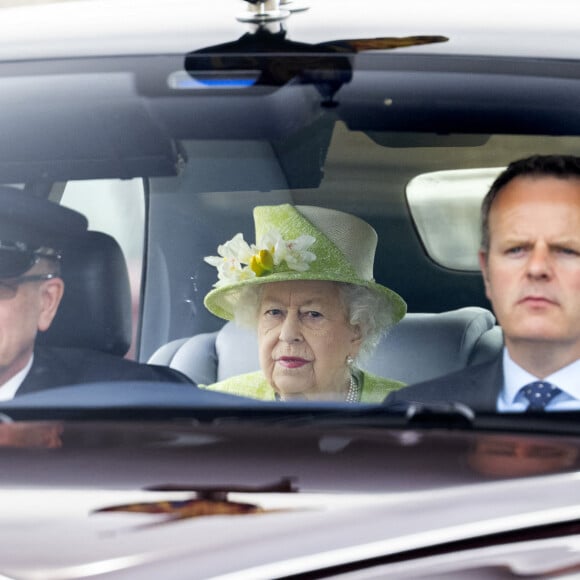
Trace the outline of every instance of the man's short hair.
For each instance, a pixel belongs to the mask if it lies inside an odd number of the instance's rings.
[[[481,210],[481,249],[486,253],[489,249],[490,240],[489,225],[489,216],[492,205],[499,192],[510,182],[517,177],[555,177],[561,179],[580,179],[580,157],[569,155],[536,155],[512,162],[496,179],[491,186],[482,203]]]

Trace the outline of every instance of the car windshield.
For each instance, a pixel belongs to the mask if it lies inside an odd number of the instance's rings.
[[[355,17],[351,28],[321,29],[321,4],[328,8],[332,23],[348,3],[317,3],[298,7],[229,0],[204,7],[203,27],[196,23],[194,2],[174,2],[158,22],[153,2],[145,2],[134,12],[131,27],[104,17],[107,2],[92,1],[2,7],[4,39],[0,46],[0,184],[30,199],[47,200],[83,214],[88,220],[88,235],[64,240],[61,264],[65,290],[53,321],[39,328],[34,357],[75,348],[113,356],[95,362],[88,354],[81,371],[39,383],[32,392],[6,397],[5,408],[34,407],[41,414],[58,406],[60,387],[83,386],[81,399],[65,397],[89,408],[116,408],[121,387],[109,401],[107,383],[128,382],[125,406],[156,406],[160,396],[171,407],[196,408],[190,391],[219,404],[253,408],[261,401],[333,402],[345,410],[350,402],[367,403],[387,413],[386,398],[393,391],[501,358],[505,336],[480,272],[480,206],[492,183],[512,161],[535,156],[575,156],[580,150],[580,120],[577,99],[580,78],[579,47],[575,34],[557,47],[532,46],[533,29],[524,22],[514,25],[522,43],[510,42],[509,26],[498,27],[494,43],[485,43],[483,29],[471,36],[462,32],[467,23],[438,17],[367,24]],[[192,387],[185,399],[171,398],[172,389],[135,388],[138,377],[115,370],[117,358],[174,370],[184,386]],[[491,404],[477,409],[444,391],[435,399],[461,415],[514,410]],[[20,272],[3,280],[4,308],[14,294],[52,281],[22,278]],[[378,301],[363,304],[364,320],[340,322],[352,305],[351,290],[368,290]],[[16,34],[15,22],[51,22],[40,34],[32,24]],[[123,16],[130,3],[118,2],[113,9]],[[296,317],[293,338],[281,340]],[[242,377],[242,387],[230,387],[235,377]]]

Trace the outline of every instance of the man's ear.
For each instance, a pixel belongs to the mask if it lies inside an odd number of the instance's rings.
[[[480,268],[482,273],[483,278],[485,287],[486,297],[491,300],[490,295],[490,289],[488,271],[488,253],[482,250],[479,250],[478,255]]]
[[[38,321],[38,331],[46,331],[50,326],[56,314],[64,293],[64,281],[60,278],[53,278],[42,283],[40,290],[41,294],[41,308]]]

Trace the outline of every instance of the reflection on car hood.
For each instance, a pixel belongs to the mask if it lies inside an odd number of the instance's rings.
[[[194,426],[174,424],[56,423],[0,424],[0,455],[6,468],[1,475],[0,573],[14,579],[81,578],[103,573],[116,577],[211,578],[236,573],[236,578],[274,578],[286,574],[384,556],[519,529],[580,518],[577,466],[578,444],[574,439],[434,431],[388,431],[248,425]]]

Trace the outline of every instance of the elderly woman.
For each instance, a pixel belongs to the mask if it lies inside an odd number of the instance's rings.
[[[205,298],[205,306],[217,316],[257,330],[261,371],[230,378],[206,387],[213,390],[266,400],[282,400],[301,399],[358,402],[381,402],[390,391],[404,386],[400,382],[376,376],[361,370],[357,362],[371,354],[382,333],[399,321],[406,313],[406,304],[395,292],[373,281],[373,264],[377,241],[376,231],[360,218],[338,211],[318,207],[285,205],[260,206],[253,209],[257,244],[247,245],[241,233],[217,249],[219,254],[205,259],[218,270],[218,281]]]

